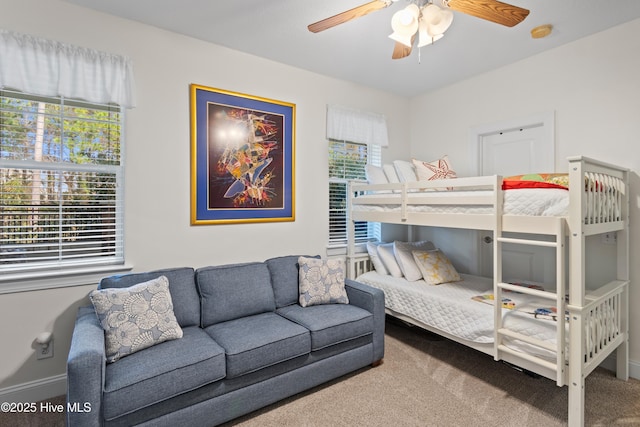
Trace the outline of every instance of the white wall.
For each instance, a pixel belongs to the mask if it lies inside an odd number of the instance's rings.
[[[53,0],[0,0],[0,28],[21,32],[128,56],[134,60],[138,106],[127,115],[125,250],[128,262],[137,270],[186,265],[194,266],[260,260],[273,256],[296,253],[324,253],[327,236],[327,155],[324,137],[325,105],[331,102],[386,114],[393,147],[382,152],[385,161],[411,157],[433,159],[447,152],[461,175],[473,169],[468,159],[467,131],[470,127],[549,110],[556,110],[558,160],[577,153],[599,157],[639,170],[640,159],[634,143],[638,134],[640,89],[634,73],[638,66],[640,20],[487,74],[410,100],[329,78],[192,39]],[[296,170],[296,221],[286,223],[204,226],[189,226],[190,172],[189,106],[188,91],[190,82],[295,103],[297,107]],[[87,304],[86,295],[96,285],[88,279],[86,285],[59,289],[0,295],[0,392],[0,396],[48,397],[38,390],[62,393],[66,356],[77,305]],[[55,342],[55,358],[39,361],[35,359],[33,343],[37,333],[53,330]],[[639,320],[632,312],[632,359],[640,361],[640,332],[633,327]],[[634,174],[633,218],[638,218],[638,175]],[[636,229],[631,258],[638,253],[639,233]],[[640,266],[633,265],[632,279],[640,278]],[[636,286],[632,291],[632,301],[637,301],[640,294]],[[41,387],[52,382],[58,387]]]
[[[390,141],[408,141],[409,103],[407,99],[308,72],[179,35],[54,0],[0,0],[0,28],[11,30],[128,56],[134,61],[138,106],[126,115],[125,251],[127,260],[137,271],[176,266],[201,266],[233,262],[258,261],[274,256],[299,253],[324,255],[328,234],[327,146],[325,139],[325,110],[327,104],[339,104],[385,114],[388,120]],[[190,226],[190,140],[189,83],[194,83],[289,102],[296,103],[296,221],[282,223],[198,226]],[[89,303],[85,296],[96,284],[87,280],[87,285],[51,290],[0,295],[0,316],[1,332],[0,395],[34,396],[30,391],[49,379],[63,375],[77,305]],[[53,331],[55,341],[54,358],[36,362],[33,345],[34,339],[41,331]],[[408,157],[408,145],[397,144],[383,152],[384,159]]]
[[[447,153],[455,170],[462,176],[471,174],[477,166],[471,161],[468,133],[470,128],[529,116],[548,111],[555,111],[556,129],[556,170],[567,172],[566,157],[584,155],[624,166],[632,170],[631,183],[631,282],[630,357],[634,364],[636,375],[640,370],[640,311],[633,309],[640,299],[640,265],[636,261],[640,252],[640,229],[635,226],[640,215],[639,185],[640,151],[638,144],[640,133],[640,37],[640,19],[631,22],[445,88],[411,99],[411,155],[419,159],[433,160]],[[591,260],[596,261],[600,254],[591,254]]]

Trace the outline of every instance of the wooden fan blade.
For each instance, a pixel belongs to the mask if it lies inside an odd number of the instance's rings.
[[[392,2],[389,0],[374,0],[370,2],[330,17],[309,25],[308,28],[311,32],[316,33],[331,28],[335,26],[363,16],[375,11],[388,7]]]
[[[394,48],[392,55],[392,59],[401,59],[406,57],[410,55],[412,50],[412,46],[407,46],[399,42],[396,42]],[[413,47],[413,45],[415,38],[415,34],[412,38],[411,43]]]
[[[523,21],[529,15],[529,10],[501,2],[497,0],[449,0],[446,4],[453,10],[479,18],[483,19],[509,27],[513,27]]]

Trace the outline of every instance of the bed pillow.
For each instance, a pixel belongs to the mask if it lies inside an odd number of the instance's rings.
[[[422,279],[422,274],[415,262],[412,253],[414,251],[426,251],[436,249],[433,243],[428,241],[408,242],[395,241],[393,244],[395,259],[404,277],[409,281],[416,281]]]
[[[459,275],[447,257],[438,249],[428,251],[414,251],[412,254],[415,261],[422,274],[424,281],[430,285],[436,285],[444,283],[459,281],[461,280]]]
[[[441,158],[430,162],[413,159],[411,160],[415,168],[419,181],[425,181],[456,178],[457,176],[456,172],[454,171],[447,155],[446,155]]]
[[[92,291],[89,296],[105,334],[106,360],[110,363],[114,362],[123,357],[143,349],[165,341],[181,338],[183,334],[174,314],[172,300],[169,290],[169,283],[166,276],[161,276],[155,279],[124,288],[106,288]]]
[[[378,249],[379,243],[371,242],[367,242],[367,250],[370,260],[374,267],[375,271],[382,275],[388,275],[389,273],[383,263],[378,254]]]
[[[325,304],[348,304],[349,302],[345,287],[345,277],[344,260],[340,259],[330,259],[326,260],[315,258],[299,257],[298,261],[299,267],[299,302],[302,307]]]
[[[365,167],[365,171],[367,182],[370,184],[386,184],[389,182],[385,174],[384,170],[380,167],[368,164]]]
[[[399,178],[400,182],[414,182],[418,180],[415,170],[414,166],[412,162],[401,160],[394,160],[393,163],[396,172]]]
[[[394,252],[394,243],[386,243],[378,245],[378,255],[384,266],[389,274],[393,277],[400,278],[403,276],[402,271],[399,266],[396,260]]]
[[[391,164],[384,164],[383,166],[383,170],[389,183],[399,183],[400,181],[395,169],[395,167]]]
[[[510,176],[503,178],[502,190],[529,188],[546,188],[569,189],[569,178],[567,173],[543,173],[541,174],[530,174]]]

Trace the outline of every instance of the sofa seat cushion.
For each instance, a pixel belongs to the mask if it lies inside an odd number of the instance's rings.
[[[103,410],[105,419],[109,420],[150,405],[163,401],[172,397],[224,378],[226,373],[224,349],[219,345],[203,330],[196,326],[183,328],[183,338],[161,343],[130,355],[106,366]]]
[[[373,315],[369,312],[353,305],[341,304],[329,304],[306,307],[295,305],[279,308],[276,313],[307,328],[311,334],[311,347],[313,351],[367,335],[373,333]]]
[[[243,375],[302,355],[309,354],[311,350],[310,335],[307,329],[272,312],[249,316],[213,325],[205,329],[208,334],[226,350],[226,375],[229,379]]]

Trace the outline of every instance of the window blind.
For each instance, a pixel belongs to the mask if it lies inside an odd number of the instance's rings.
[[[343,245],[347,243],[347,224],[348,218],[347,201],[348,181],[357,181],[366,182],[365,168],[368,163],[380,165],[381,161],[381,151],[379,146],[341,141],[329,140],[329,245]],[[370,223],[358,221],[355,225],[355,242],[362,242],[370,240],[379,239],[380,227],[378,223]]]
[[[94,104],[60,98],[48,98],[7,91],[0,91],[0,264],[0,271],[19,271],[33,269],[124,262],[123,249],[122,181],[121,142],[123,114],[119,106]]]

